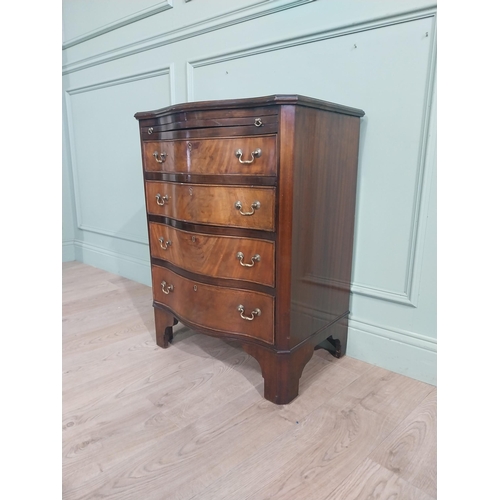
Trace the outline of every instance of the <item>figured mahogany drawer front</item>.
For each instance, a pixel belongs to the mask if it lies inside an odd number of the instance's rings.
[[[150,171],[174,172],[196,174],[233,174],[271,176],[276,175],[276,136],[256,136],[252,137],[226,138],[220,139],[202,139],[167,141],[143,142],[143,151],[145,170]]]
[[[184,221],[215,225],[259,229],[273,231],[275,224],[275,188],[269,187],[226,186],[203,184],[188,184],[154,181],[146,181],[146,204],[148,213],[165,216],[175,219]]]
[[[274,343],[274,297],[258,292],[213,286],[187,279],[167,269],[152,265],[153,296],[154,300],[167,306],[182,321],[183,319],[193,324],[222,332],[251,337],[258,339],[270,344]]]
[[[150,223],[150,249],[153,257],[165,260],[183,269],[206,276],[243,280],[274,286],[274,242],[264,240],[202,234],[183,231],[164,224]]]

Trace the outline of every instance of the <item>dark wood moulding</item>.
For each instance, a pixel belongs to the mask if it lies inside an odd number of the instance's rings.
[[[267,240],[271,241],[275,241],[277,233],[252,229],[234,228],[212,225],[195,224],[158,215],[148,214],[148,221],[171,225],[171,226],[182,230],[208,234],[235,236],[245,238],[249,237]]]
[[[145,180],[200,184],[198,183],[225,185],[239,185],[262,186],[277,186],[277,178],[269,176],[261,176],[259,177],[245,174],[233,175],[229,174],[225,175],[209,175],[157,172],[145,172],[144,175]]]
[[[262,114],[262,107],[266,106],[289,105],[297,105],[361,117],[365,114],[363,110],[301,95],[287,95],[276,94],[268,96],[225,100],[219,100],[192,102],[173,105],[153,111],[139,112],[134,115],[137,120],[144,120],[144,125],[150,125],[146,120],[167,116],[176,113],[187,113],[191,111],[210,111],[214,117],[219,110],[228,110],[237,108],[239,113],[244,114],[244,108],[257,108],[250,111],[256,115]]]

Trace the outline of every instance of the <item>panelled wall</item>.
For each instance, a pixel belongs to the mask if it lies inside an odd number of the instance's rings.
[[[63,14],[63,256],[65,260],[78,260],[150,285],[147,233],[138,126],[133,113],[187,101],[248,97],[278,93],[301,94],[364,109],[366,116],[362,118],[351,311],[347,354],[430,383],[436,382],[436,113],[435,90],[436,45],[436,4],[422,0],[238,0],[63,0]]]

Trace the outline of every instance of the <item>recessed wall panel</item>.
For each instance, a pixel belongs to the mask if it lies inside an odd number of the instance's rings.
[[[170,104],[170,84],[168,71],[153,77],[145,75],[131,81],[127,78],[106,84],[69,91],[69,126],[71,130],[73,172],[75,185],[77,216],[79,228],[147,244],[147,231],[144,204],[138,124],[134,117],[134,113],[141,110],[154,109]]]
[[[349,34],[326,37],[319,35],[294,46],[293,40],[283,47],[275,46],[251,48],[241,57],[226,54],[192,62],[192,100],[222,99],[281,93],[298,93],[361,108],[367,113],[362,120],[358,191],[357,226],[354,271],[354,284],[376,291],[405,295],[408,271],[411,267],[413,236],[418,217],[415,211],[416,196],[419,190],[420,153],[424,138],[425,104],[427,100],[431,38],[433,20],[429,17]]]
[[[64,0],[62,3],[62,8],[64,32],[64,41],[71,40],[108,25],[115,23],[121,19],[137,14],[142,11],[151,7],[165,3],[165,0]]]

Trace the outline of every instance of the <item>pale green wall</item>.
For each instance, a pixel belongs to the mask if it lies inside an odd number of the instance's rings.
[[[75,219],[73,198],[74,194],[71,176],[70,163],[70,159],[68,153],[68,149],[69,143],[67,133],[67,127],[65,121],[64,101],[63,104],[63,125],[62,150],[62,165],[63,167],[62,174],[62,255],[63,261],[70,261],[75,260]]]
[[[71,0],[63,1],[64,34],[63,57],[64,142],[63,163],[63,259],[76,259],[150,285],[150,277],[138,127],[132,114],[184,101],[246,97],[278,93],[298,93],[364,109],[366,116],[362,119],[351,316],[347,354],[433,384],[436,380],[436,217],[435,40],[436,4],[422,0],[359,0],[191,0],[106,0]]]

